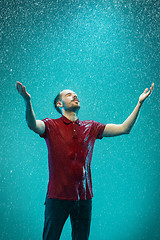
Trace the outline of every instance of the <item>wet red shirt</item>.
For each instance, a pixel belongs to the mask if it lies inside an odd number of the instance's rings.
[[[95,121],[91,120],[81,121],[78,118],[74,123],[62,115],[62,117],[58,119],[54,119],[46,118],[42,120],[45,124],[45,133],[39,136],[45,139],[48,149],[49,178],[48,187],[48,198],[56,198],[66,200],[84,200],[93,198],[91,175],[91,161],[93,150],[94,144],[96,139],[102,139],[102,135],[105,127],[105,125]]]

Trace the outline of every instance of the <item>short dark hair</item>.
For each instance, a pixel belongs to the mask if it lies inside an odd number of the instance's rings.
[[[60,109],[57,105],[57,102],[62,100],[62,97],[60,92],[55,98],[54,101],[54,106],[57,111],[61,114],[62,114],[61,110]]]

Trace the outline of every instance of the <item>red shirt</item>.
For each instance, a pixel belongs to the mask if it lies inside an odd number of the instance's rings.
[[[48,149],[49,178],[48,189],[48,198],[56,198],[66,200],[84,200],[93,198],[91,175],[91,161],[93,150],[94,144],[96,139],[102,139],[102,135],[105,127],[105,125],[95,121],[91,120],[81,121],[78,118],[74,123],[62,115],[62,117],[58,119],[54,119],[46,118],[42,120],[45,124],[45,133],[39,136],[45,139]]]

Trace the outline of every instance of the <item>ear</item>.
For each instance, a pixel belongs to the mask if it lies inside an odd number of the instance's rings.
[[[61,101],[58,101],[56,105],[58,106],[56,107],[63,107],[63,105]]]

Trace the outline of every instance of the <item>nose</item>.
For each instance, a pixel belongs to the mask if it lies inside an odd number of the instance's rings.
[[[77,94],[73,94],[73,102],[76,98],[80,103],[80,99],[79,101]]]
[[[76,99],[77,98],[78,100],[77,94],[73,94],[73,98]]]

